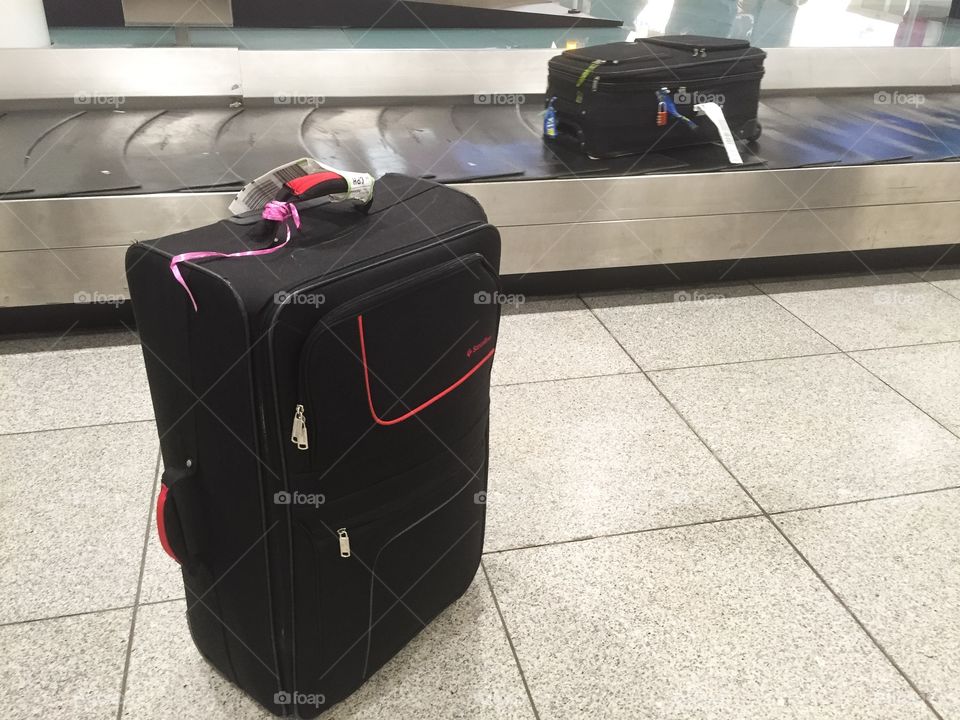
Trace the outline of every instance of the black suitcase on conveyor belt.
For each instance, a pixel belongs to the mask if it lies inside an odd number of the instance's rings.
[[[766,53],[741,40],[683,35],[642,39],[634,42],[619,42],[570,50],[550,60],[547,96],[548,113],[555,111],[555,139],[576,146],[592,157],[608,157],[717,141],[720,136],[715,124],[692,109],[696,104],[713,101],[721,105],[733,136],[752,141],[762,132],[757,120],[760,83],[763,76]],[[545,135],[551,139],[550,123],[545,123]]]
[[[329,202],[320,196],[346,189],[342,179],[308,176],[284,193],[295,205],[271,202],[274,220],[247,215],[130,247],[126,270],[155,410],[164,466],[157,524],[164,548],[182,564],[190,631],[200,651],[220,672],[277,715],[313,717],[354,691],[470,585],[479,564],[484,534],[487,471],[489,378],[499,325],[498,284],[500,237],[474,198],[439,184],[391,174],[376,181],[371,203]]]

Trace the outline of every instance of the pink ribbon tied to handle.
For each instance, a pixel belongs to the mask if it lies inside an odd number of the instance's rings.
[[[301,225],[301,220],[296,206],[291,202],[271,201],[263,208],[262,217],[267,220],[283,222],[286,230],[286,236],[284,241],[265,249],[231,253],[224,253],[208,251],[200,251],[183,253],[171,258],[170,269],[175,279],[185,290],[195,311],[199,309],[194,297],[183,277],[178,267],[179,263],[213,257],[232,258],[264,255],[272,253],[284,247],[291,240],[291,222],[298,229]],[[274,242],[278,241],[275,236]]]

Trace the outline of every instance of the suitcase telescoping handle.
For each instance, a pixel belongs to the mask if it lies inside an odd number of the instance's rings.
[[[188,261],[193,262],[210,258],[239,258],[270,254],[279,250],[290,242],[293,229],[299,229],[301,225],[300,215],[296,203],[331,195],[344,194],[349,196],[355,189],[353,184],[363,181],[362,177],[353,176],[351,180],[337,172],[325,171],[297,177],[283,184],[277,194],[276,199],[267,203],[262,212],[262,217],[267,228],[273,222],[282,224],[286,236],[281,242],[279,227],[275,227],[271,247],[234,253],[224,253],[209,251],[196,251],[178,254],[171,259],[170,268],[173,277],[186,291],[194,310],[198,312],[198,306],[178,266],[182,262]],[[355,209],[362,213],[368,212],[373,196],[371,191],[366,202],[352,201]]]

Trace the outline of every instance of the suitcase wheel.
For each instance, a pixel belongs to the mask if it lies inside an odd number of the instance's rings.
[[[762,127],[759,121],[755,119],[753,119],[746,122],[741,128],[739,133],[740,137],[748,142],[755,142],[762,135]]]

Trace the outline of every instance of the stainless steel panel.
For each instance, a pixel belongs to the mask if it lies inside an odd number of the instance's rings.
[[[112,247],[17,251],[0,255],[0,307],[14,307],[49,304],[84,302],[116,303],[130,296],[124,274],[124,254],[127,246]]]
[[[6,264],[10,251],[119,245],[125,246],[135,241],[158,237],[215,222],[229,215],[227,207],[234,193],[210,193],[206,194],[176,194],[22,200],[0,201],[0,264]]]
[[[660,176],[634,178],[462,184],[458,187],[480,199],[503,234],[503,272],[510,274],[944,244],[957,243],[956,228],[960,226],[960,191],[952,181],[956,164],[932,164]],[[123,291],[122,254],[130,242],[208,224],[226,216],[232,193],[213,193],[7,201],[0,203],[0,291],[3,304],[15,306],[69,301],[79,292],[109,296]],[[593,193],[603,194],[604,203],[597,203]]]
[[[589,223],[507,227],[501,229],[503,244],[502,266],[504,274],[516,274],[775,256],[957,243],[956,228],[960,222],[960,202],[825,209],[814,212],[806,211],[743,214]]]
[[[204,0],[200,3],[195,0],[122,0],[124,18],[126,26],[148,25],[233,26],[232,4],[231,0]]]
[[[242,94],[237,50],[232,48],[97,48],[83,49],[45,48],[41,49],[0,49],[0,100],[70,99],[83,109],[114,107],[126,98],[176,97],[181,98],[223,97]]]
[[[492,222],[501,226],[575,222],[612,221],[634,219],[777,211],[808,207],[813,209],[850,206],[951,201],[960,200],[960,190],[955,181],[959,166],[952,163],[930,164],[908,164],[715,173],[658,175],[621,178],[591,178],[510,182],[488,182],[458,186],[479,200],[488,211]]]

